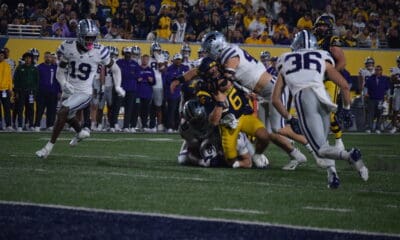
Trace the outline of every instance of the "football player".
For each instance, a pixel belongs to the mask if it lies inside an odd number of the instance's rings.
[[[131,56],[133,60],[135,60],[138,64],[139,66],[141,63],[141,48],[139,46],[135,45],[131,48],[132,50],[132,56]]]
[[[243,167],[243,163],[238,158],[237,145],[237,141],[240,131],[251,137],[256,137],[256,148],[253,160],[256,166],[261,168],[267,166],[268,162],[267,158],[263,153],[268,145],[270,139],[270,135],[261,121],[253,113],[253,109],[250,101],[245,92],[241,89],[233,85],[232,81],[226,78],[220,70],[216,61],[209,57],[205,57],[199,67],[199,73],[201,78],[208,83],[208,92],[203,92],[199,91],[198,95],[200,103],[205,106],[206,111],[210,113],[208,119],[211,124],[220,128],[221,138],[225,161],[230,166],[235,167]]]
[[[194,165],[208,167],[227,166],[223,160],[223,153],[218,128],[212,125],[208,121],[208,115],[204,107],[199,102],[197,99],[191,99],[185,103],[183,111],[183,120],[179,128],[179,133],[184,140],[178,158],[178,163],[184,165]],[[244,133],[240,133],[237,142],[237,149],[240,160],[236,167],[248,168],[252,167],[252,157],[254,154],[254,147]]]
[[[151,111],[150,116],[150,122],[149,127],[151,132],[157,132],[155,131],[163,132],[165,129],[163,124],[162,113],[162,106],[164,101],[162,72],[166,69],[165,57],[162,53],[161,45],[157,42],[152,42],[150,48],[150,61],[149,63],[155,74],[155,85],[153,85],[153,95]]]
[[[208,54],[208,56],[215,59],[223,69],[224,76],[232,81],[236,86],[244,91],[249,92],[253,91],[270,102],[270,100],[275,81],[272,75],[267,72],[264,65],[253,57],[246,51],[236,45],[229,44],[221,32],[213,31],[206,34],[202,41],[202,47]],[[291,131],[290,127],[286,127],[285,131],[279,130],[285,128],[285,124],[279,113],[270,105],[270,117],[269,121],[273,131],[270,133],[272,142],[284,150],[289,155],[290,159],[296,160],[296,164],[292,169],[296,168],[296,166],[307,161],[305,155],[301,153],[299,149],[295,148],[285,136],[297,141],[300,137],[303,141],[302,144],[307,143],[304,137]],[[187,81],[198,75],[198,69],[192,69],[185,74],[178,78],[176,82],[171,84],[171,88],[182,82]],[[311,152],[311,148],[308,144],[308,148]]]
[[[41,158],[47,158],[51,152],[61,131],[67,122],[76,132],[75,137],[71,140],[70,145],[74,146],[81,140],[90,136],[89,132],[82,129],[76,117],[76,112],[88,106],[91,101],[93,92],[93,79],[99,65],[105,66],[111,69],[113,77],[116,82],[115,90],[124,96],[124,90],[120,87],[121,79],[121,72],[119,68],[110,57],[109,49],[96,42],[97,38],[99,34],[99,30],[94,20],[88,19],[84,19],[78,22],[77,39],[73,40],[67,40],[62,43],[59,48],[61,55],[60,63],[56,73],[56,77],[59,82],[62,89],[62,101],[52,133],[50,141],[41,149],[36,152],[36,155]],[[68,74],[67,79],[65,72],[67,68]]]
[[[340,72],[345,69],[346,61],[343,51],[341,47],[346,45],[339,36],[333,35],[333,30],[334,20],[329,16],[324,15],[319,17],[318,17],[314,25],[314,31],[317,38],[319,47],[324,50],[331,54],[335,62],[335,68]],[[331,130],[335,135],[335,142],[336,146],[342,149],[345,149],[342,139],[342,131],[340,126],[337,120],[335,113],[332,113],[330,117],[331,121]],[[333,102],[336,103],[338,100],[339,89],[337,85],[333,83],[333,81],[326,79],[324,83],[327,90]]]
[[[359,73],[358,79],[359,81],[359,87],[360,91],[362,94],[363,97],[365,94],[364,88],[365,82],[366,77],[368,77],[372,76],[375,72],[375,62],[373,58],[371,57],[367,57],[364,62],[365,68],[360,68]]]
[[[327,141],[328,137],[330,122],[330,113],[336,111],[337,105],[333,103],[326,91],[323,82],[326,73],[332,81],[340,87],[343,95],[343,110],[346,116],[351,115],[350,110],[350,105],[351,101],[350,96],[349,86],[346,81],[338,71],[334,67],[335,62],[327,51],[317,50],[317,41],[314,35],[306,30],[301,30],[295,37],[291,46],[293,52],[286,53],[281,56],[278,61],[279,76],[274,89],[272,100],[274,105],[284,118],[288,120],[293,119],[282,102],[281,97],[284,87],[288,86],[295,99],[295,105],[299,118],[300,128],[310,143],[316,153],[321,157],[326,158],[328,178],[328,187],[333,188],[339,187],[340,183],[339,178],[336,171],[334,159],[341,160],[346,160],[355,167],[364,181],[368,181],[368,170],[361,159],[361,151],[355,148],[350,151],[343,150],[336,146],[330,146]]]
[[[392,118],[392,128],[389,133],[395,133],[397,130],[398,120],[398,116],[400,109],[400,56],[397,56],[396,60],[397,64],[397,67],[394,67],[390,69],[392,84],[392,111],[393,109]]]

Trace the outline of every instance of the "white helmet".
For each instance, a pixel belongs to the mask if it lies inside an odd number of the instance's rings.
[[[291,51],[296,51],[302,49],[317,49],[318,47],[317,40],[315,36],[310,32],[306,30],[302,30],[296,34],[292,43],[289,47],[293,50]]]
[[[85,49],[90,51],[93,47],[93,43],[97,40],[98,33],[99,35],[99,30],[97,26],[95,21],[91,19],[84,19],[79,21],[77,31],[77,40],[80,45]],[[91,38],[90,40],[87,38]]]
[[[209,55],[210,56],[214,58],[218,58],[220,54],[228,45],[228,44],[223,34],[217,31],[211,31],[213,32],[209,32],[203,37],[201,46]]]
[[[159,43],[157,42],[152,42],[150,48],[150,54],[153,58],[154,56],[154,51],[161,51],[161,47]]]
[[[191,53],[191,49],[189,45],[190,44],[184,43],[181,48],[181,53],[183,57],[188,58],[190,57]]]

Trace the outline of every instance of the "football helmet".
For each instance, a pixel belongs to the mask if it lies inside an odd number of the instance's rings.
[[[173,60],[182,60],[183,58],[182,54],[181,53],[177,53],[173,56]]]
[[[88,51],[92,49],[95,41],[97,40],[97,36],[99,35],[99,30],[97,26],[95,21],[91,19],[84,19],[79,21],[77,31],[77,41],[84,49]]]
[[[190,44],[184,43],[181,48],[181,53],[184,58],[189,58],[191,54],[191,49],[189,45]]]
[[[192,99],[187,101],[184,105],[183,110],[183,115],[184,119],[190,123],[190,125],[197,129],[202,129],[208,122],[208,117],[204,106],[201,105],[198,100],[194,99]]]
[[[157,51],[161,51],[161,45],[157,42],[152,42],[150,48],[150,54],[153,58],[154,56],[154,52]]]
[[[207,54],[207,53],[201,46],[197,52],[198,54],[198,58],[201,58],[206,56]]]
[[[135,45],[131,48],[132,50],[132,54],[138,56],[142,55],[141,54],[141,50],[139,46]]]
[[[375,65],[375,60],[371,57],[366,57],[364,63],[366,68],[368,69],[372,69]]]
[[[263,62],[270,61],[271,57],[271,55],[269,51],[262,51],[260,55],[260,59],[262,63]]]
[[[164,57],[164,60],[165,62],[169,61],[170,55],[169,51],[166,50],[162,50],[161,53]]]
[[[106,47],[110,50],[109,51],[112,58],[118,58],[119,54],[119,51],[117,47],[112,46],[108,46]]]
[[[292,43],[289,47],[293,50],[291,51],[296,51],[302,49],[317,49],[318,47],[317,40],[315,36],[310,32],[307,30],[302,30],[296,34]]]
[[[205,35],[204,36],[202,40],[201,47],[208,53],[210,57],[214,58],[218,58],[220,54],[228,45],[225,36],[221,33],[217,31],[211,31],[213,32],[209,32]]]
[[[316,20],[314,24],[314,32],[318,39],[321,39],[325,37],[330,36],[333,34],[333,30],[334,22],[333,18],[327,15],[320,15]],[[322,27],[325,26],[327,27]]]
[[[125,56],[125,54],[132,54],[132,48],[130,47],[124,47],[122,50],[122,55]]]
[[[36,48],[32,48],[28,51],[31,52],[33,56],[38,58],[40,55],[39,50]]]

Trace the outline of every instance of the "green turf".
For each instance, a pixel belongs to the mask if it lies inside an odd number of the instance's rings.
[[[326,171],[316,167],[314,160],[310,158],[307,164],[292,173],[280,169],[288,160],[288,156],[271,144],[267,152],[271,165],[269,169],[210,169],[179,166],[175,160],[181,143],[178,135],[162,134],[107,134],[93,133],[91,138],[84,141],[74,148],[68,147],[68,140],[72,137],[72,133],[62,133],[60,141],[56,145],[51,156],[45,160],[36,158],[34,152],[42,147],[49,138],[50,133],[0,133],[0,200],[29,202],[121,210],[173,214],[286,224],[305,226],[389,233],[400,233],[400,135],[345,135],[344,141],[347,147],[356,146],[361,148],[366,163],[370,170],[370,178],[367,183],[363,182],[355,171],[346,162],[338,162],[337,167],[342,184],[338,190],[326,189]],[[234,209],[241,209],[249,212],[235,212]]]

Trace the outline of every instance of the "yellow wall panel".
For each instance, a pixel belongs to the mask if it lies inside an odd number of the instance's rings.
[[[364,67],[364,61],[366,57],[370,56],[374,58],[376,63],[383,66],[384,74],[389,74],[389,68],[396,65],[396,57],[400,55],[400,49],[393,50],[369,49],[345,49],[345,54],[347,61],[346,69],[348,69],[352,75],[357,75],[360,68]],[[15,60],[18,60],[21,55],[30,48],[38,48],[41,54],[41,62],[43,59],[43,53],[46,51],[55,52],[62,40],[56,39],[31,39],[9,38],[6,45],[10,50],[10,57]],[[275,47],[268,46],[264,47],[254,46],[243,46],[253,56],[258,59],[261,52],[266,50],[270,51],[272,56],[278,56],[283,53],[290,50],[289,48]],[[150,44],[149,42],[119,41],[99,41],[105,45],[111,45],[117,47],[121,51],[122,47],[138,45],[141,48],[143,53],[149,54]],[[171,57],[180,51],[181,45],[177,44],[160,43],[162,48],[169,51]],[[197,56],[197,51],[199,48],[199,44],[191,44],[192,52],[191,58],[195,59]]]

